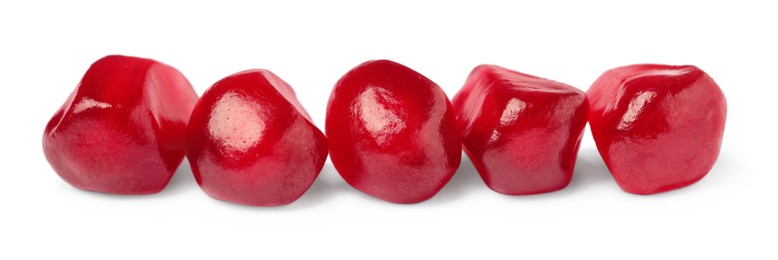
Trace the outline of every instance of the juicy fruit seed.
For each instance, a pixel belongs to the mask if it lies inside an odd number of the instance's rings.
[[[708,173],[716,161],[720,150],[726,118],[726,99],[717,84],[705,73],[695,66],[677,66],[642,64],[620,67],[607,71],[597,79],[587,92],[591,106],[589,117],[592,133],[599,151],[615,180],[624,191],[640,194],[654,194],[687,186],[698,181]]]
[[[51,119],[46,127],[43,138],[44,154],[54,170],[67,182],[79,189],[116,194],[147,194],[160,192],[167,184],[184,157],[184,137],[189,116],[197,100],[197,94],[183,75],[174,68],[150,59],[114,55],[105,57],[92,64],[75,90]]]
[[[491,65],[480,65],[472,71],[464,86],[453,100],[454,106],[458,113],[458,120],[463,131],[463,145],[485,183],[493,190],[503,194],[522,195],[549,192],[561,189],[567,186],[571,180],[578,150],[582,137],[588,110],[588,102],[583,92],[571,86]]]
[[[192,113],[187,138],[187,156],[198,184],[205,193],[214,198],[242,204],[258,206],[274,206],[292,203],[305,193],[314,181],[323,167],[328,149],[325,136],[312,124],[309,116],[296,99],[294,92],[288,84],[267,70],[248,70],[228,76],[216,83],[205,92]]]
[[[459,165],[461,157],[461,143],[452,106],[441,88],[422,75],[400,64],[386,60],[376,60],[363,63],[345,74],[334,87],[327,107],[326,132],[331,149],[330,153],[332,162],[345,181],[358,190],[383,200],[398,203],[417,203],[431,198],[448,182]]]

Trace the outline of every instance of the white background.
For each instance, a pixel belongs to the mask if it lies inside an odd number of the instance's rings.
[[[649,259],[721,257],[727,259],[776,259],[778,178],[776,171],[776,137],[777,9],[766,4],[733,0],[732,4],[650,1],[637,3],[592,1],[527,3],[479,1],[457,3],[400,1],[372,3],[334,1],[267,3],[241,3],[216,0],[209,4],[133,1],[117,3],[67,1],[0,3],[1,164],[0,189],[0,259],[45,259],[254,258],[271,259],[295,257],[336,259],[477,258],[560,258]],[[323,127],[327,99],[335,81],[353,66],[370,59],[387,58],[405,64],[437,82],[452,97],[462,85],[471,68],[488,62],[586,89],[605,69],[635,63],[695,64],[707,72],[720,84],[728,100],[729,111],[721,157],[707,177],[690,187],[658,195],[640,196],[622,192],[611,178],[596,151],[587,127],[572,183],[562,191],[542,195],[513,197],[498,194],[486,188],[466,158],[450,183],[434,199],[415,205],[397,205],[371,198],[346,185],[328,162],[312,188],[293,205],[274,208],[249,207],[213,200],[199,190],[185,162],[166,189],[157,195],[120,196],[78,191],[62,181],[48,165],[42,153],[41,138],[45,124],[69,94],[92,62],[111,53],[153,58],[176,67],[186,75],[200,94],[221,77],[249,68],[268,68],[291,84],[319,127]]]

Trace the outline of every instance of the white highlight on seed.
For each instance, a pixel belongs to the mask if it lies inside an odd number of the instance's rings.
[[[98,108],[103,109],[112,107],[111,104],[110,104],[103,102],[98,101],[88,97],[85,97],[80,100],[80,102],[76,104],[74,108],[73,113],[78,113],[94,108]]]
[[[366,128],[379,143],[383,143],[388,140],[391,135],[398,133],[406,127],[405,122],[393,111],[385,106],[382,102],[397,103],[384,89],[369,88],[360,95],[358,103],[360,104],[359,116]]]
[[[245,152],[259,142],[265,128],[265,123],[257,111],[255,104],[248,102],[235,93],[227,93],[214,104],[207,126],[209,133],[227,149],[233,151]]]
[[[628,130],[636,119],[639,114],[643,111],[643,107],[653,99],[656,95],[656,93],[652,91],[647,91],[641,93],[631,100],[628,109],[622,117],[618,126],[617,125],[617,129],[622,130]]]
[[[518,118],[520,112],[526,108],[527,104],[523,101],[517,98],[512,98],[507,104],[500,118],[500,122],[502,126],[505,126],[514,123]]]

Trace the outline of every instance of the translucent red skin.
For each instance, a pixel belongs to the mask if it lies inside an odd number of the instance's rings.
[[[461,157],[461,142],[453,109],[443,90],[437,85],[422,75],[400,64],[386,60],[376,60],[363,63],[345,74],[334,87],[328,103],[326,122],[326,131],[330,147],[331,161],[344,180],[358,190],[380,199],[396,203],[417,203],[431,198],[450,180],[459,165]]]
[[[312,184],[323,167],[328,151],[327,141],[322,132],[313,125],[306,111],[302,108],[290,86],[268,70],[248,70],[228,76],[216,83],[203,94],[192,114],[187,135],[187,156],[197,182],[205,193],[216,199],[254,206],[274,206],[292,203],[304,194]]]
[[[189,115],[197,100],[197,94],[183,75],[172,67],[149,59],[123,56],[107,56],[93,63],[75,90],[47,124],[42,141],[44,153],[52,167],[62,179],[78,189],[115,194],[148,194],[160,192],[167,184],[184,157],[184,136]]]
[[[695,66],[675,66],[648,64],[642,64],[616,68],[606,72],[598,78],[587,92],[591,106],[589,117],[592,133],[599,151],[615,180],[624,191],[637,194],[654,194],[687,186],[703,178],[711,169],[719,154],[726,118],[726,100],[718,85],[705,73]]]
[[[458,120],[463,131],[463,146],[475,167],[488,187],[497,192],[510,195],[523,195],[549,192],[558,190],[567,186],[571,180],[578,150],[586,122],[588,103],[584,92],[568,85],[491,65],[480,65],[472,71],[464,86],[452,100],[458,115]]]

